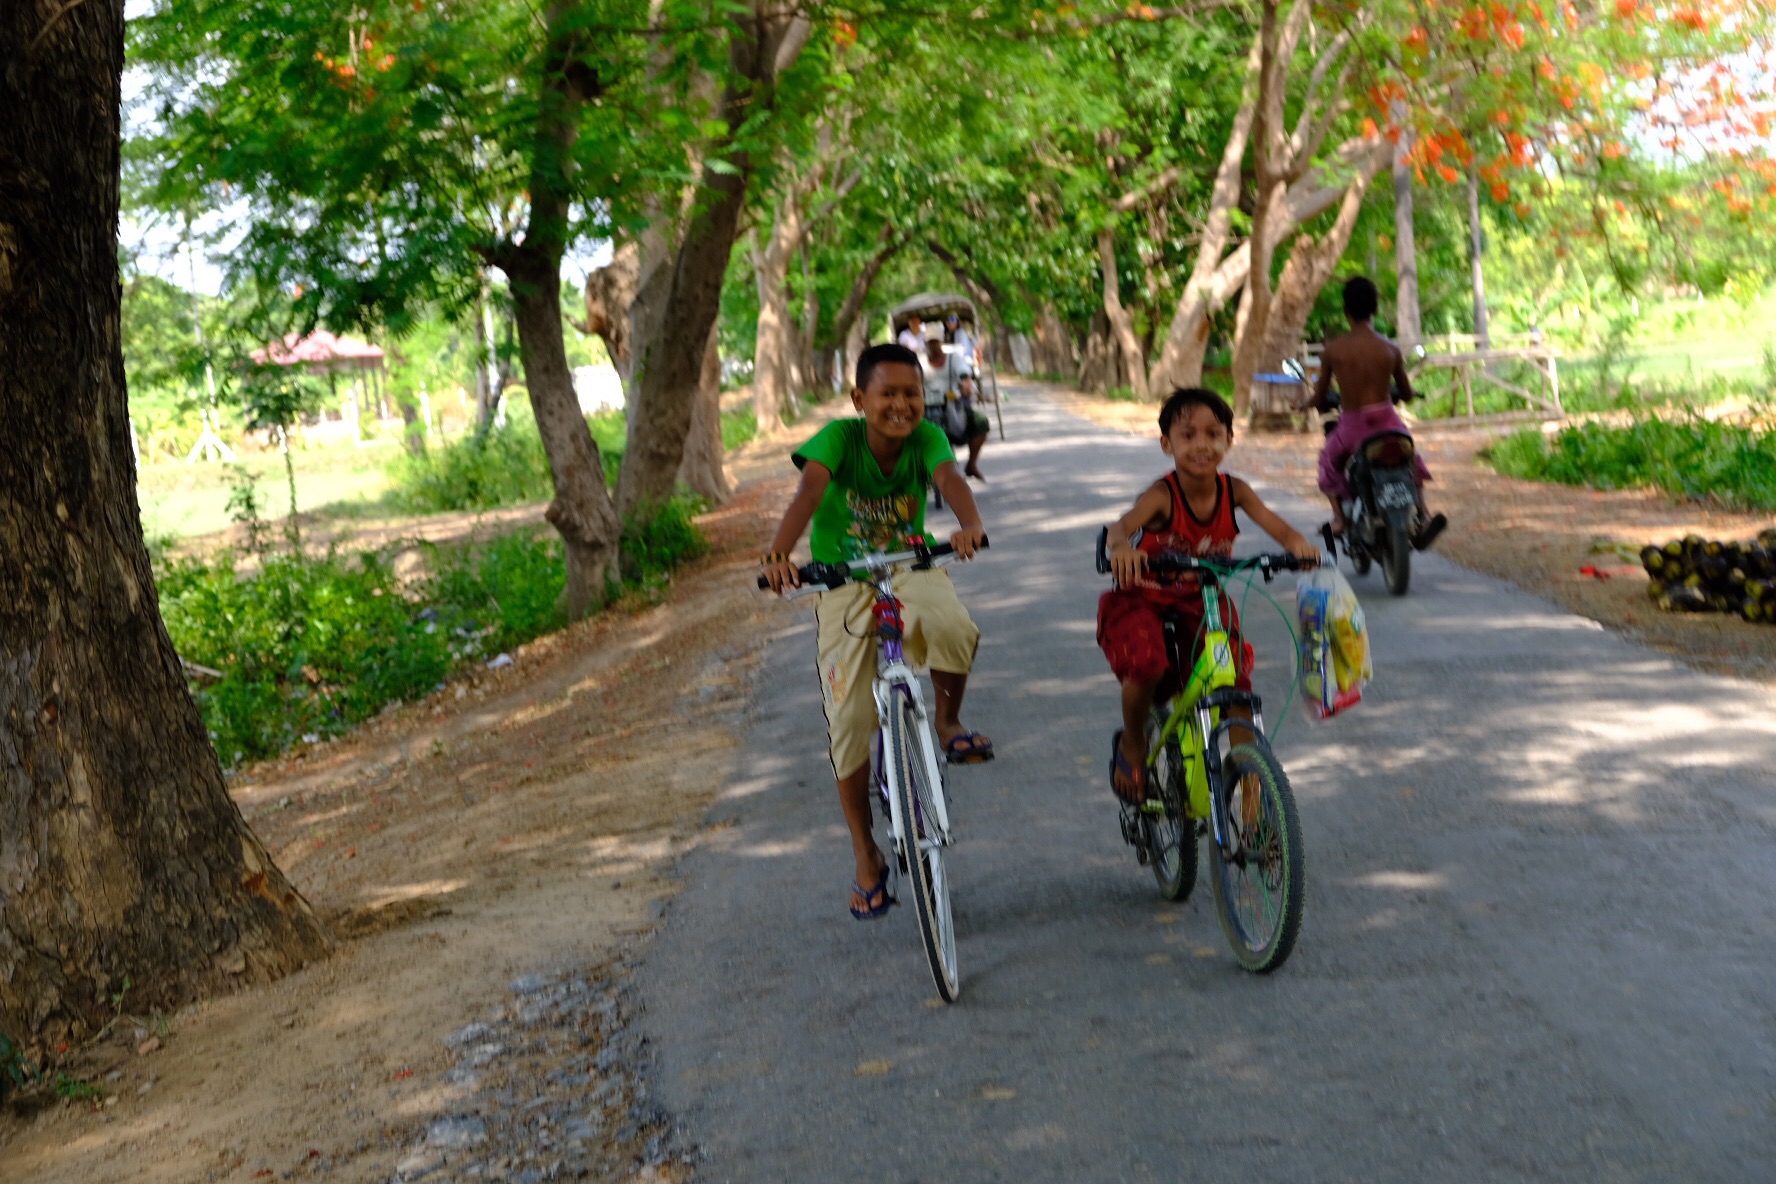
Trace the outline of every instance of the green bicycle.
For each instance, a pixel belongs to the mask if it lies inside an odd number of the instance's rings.
[[[1284,552],[1237,560],[1212,561],[1164,551],[1149,559],[1150,570],[1160,574],[1196,573],[1201,581],[1204,607],[1200,654],[1189,664],[1196,637],[1180,637],[1179,621],[1168,616],[1164,628],[1173,670],[1190,672],[1169,702],[1154,706],[1147,737],[1147,801],[1122,806],[1121,829],[1142,864],[1151,866],[1163,897],[1181,903],[1193,892],[1198,870],[1197,835],[1204,830],[1210,835],[1210,880],[1219,921],[1239,963],[1250,972],[1269,973],[1284,963],[1298,938],[1304,909],[1304,856],[1300,821],[1289,780],[1265,737],[1259,695],[1237,689],[1232,644],[1221,615],[1222,579],[1243,571],[1259,572],[1268,583],[1277,571],[1307,566]],[[1099,532],[1097,570],[1108,575],[1107,532]]]

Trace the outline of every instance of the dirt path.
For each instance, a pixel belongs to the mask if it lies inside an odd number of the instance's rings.
[[[678,576],[662,604],[629,603],[522,649],[514,667],[462,677],[438,695],[380,718],[340,742],[244,771],[233,789],[249,821],[340,940],[334,956],[283,981],[164,1016],[121,1022],[117,1037],[71,1057],[65,1070],[99,1097],[0,1110],[0,1157],[6,1180],[85,1184],[321,1178],[351,1182],[425,1178],[449,1160],[519,1149],[481,1165],[484,1175],[522,1180],[584,1170],[599,1179],[669,1178],[664,1120],[647,1109],[634,1046],[625,1042],[624,949],[653,924],[672,859],[699,840],[703,812],[727,776],[768,605],[747,587],[756,552],[792,487],[786,472],[787,437],[741,449],[733,468],[748,481],[734,501],[700,520],[713,553]]]
[[[1600,491],[1504,478],[1476,456],[1499,430],[1438,425],[1418,430],[1418,442],[1436,478],[1429,500],[1450,515],[1451,527],[1437,545],[1438,552],[1471,569],[1516,584],[1619,633],[1705,670],[1776,684],[1776,629],[1716,614],[1666,614],[1655,609],[1646,598],[1647,577],[1638,568],[1638,548],[1693,533],[1706,537],[1747,539],[1773,523],[1770,517],[1721,511],[1698,503],[1677,503],[1654,491]],[[1317,436],[1247,433],[1237,438],[1228,468],[1316,499]],[[1139,434],[1157,434],[1154,407],[1087,396],[1047,386],[1043,395],[1093,421]],[[1605,580],[1579,574],[1586,566],[1613,572]]]

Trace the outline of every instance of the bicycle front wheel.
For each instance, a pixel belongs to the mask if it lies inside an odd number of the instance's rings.
[[[1223,785],[1219,788],[1223,823],[1229,834],[1229,848],[1211,846],[1213,896],[1221,925],[1241,966],[1256,973],[1268,973],[1283,965],[1298,938],[1304,909],[1304,857],[1300,822],[1288,779],[1267,742],[1255,735],[1251,742],[1234,745],[1222,764]]]
[[[909,696],[897,695],[897,703],[889,718],[889,747],[904,835],[908,885],[927,958],[938,993],[946,1003],[956,1001],[960,994],[949,880],[939,820],[945,816],[941,776],[937,771],[934,739],[927,723],[919,718]]]

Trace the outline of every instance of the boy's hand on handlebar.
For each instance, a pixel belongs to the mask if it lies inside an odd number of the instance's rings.
[[[761,573],[769,585],[772,592],[781,595],[786,588],[800,588],[800,575],[797,567],[789,558],[775,561],[761,561]]]
[[[1318,546],[1298,534],[1286,544],[1286,548],[1304,567],[1313,568],[1319,565],[1321,558],[1321,552]]]
[[[949,540],[955,554],[959,559],[970,560],[984,543],[987,537],[983,528],[971,528],[958,529],[951,535]]]
[[[1118,585],[1124,587],[1132,585],[1141,579],[1147,568],[1147,557],[1145,553],[1129,545],[1126,540],[1111,543],[1109,555],[1112,573]]]

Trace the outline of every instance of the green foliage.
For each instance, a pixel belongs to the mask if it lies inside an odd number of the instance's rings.
[[[1125,384],[1107,389],[1102,396],[1107,400],[1121,402],[1134,402],[1139,401],[1132,387]]]
[[[1676,497],[1710,499],[1729,506],[1755,510],[1776,510],[1776,428],[1711,420],[1692,414],[1677,419],[1646,417],[1624,426],[1587,423],[1564,428],[1548,441],[1538,429],[1525,429],[1495,442],[1483,455],[1498,471],[1514,477],[1607,489],[1654,487]]]
[[[726,411],[721,414],[721,436],[724,450],[731,451],[742,446],[754,438],[757,432],[757,423],[755,410],[752,406],[746,405],[730,411]]]
[[[69,1101],[99,1102],[103,1100],[105,1095],[102,1089],[92,1083],[65,1073],[58,1073],[54,1088],[55,1095],[58,1099]]]
[[[708,507],[699,498],[677,495],[650,511],[633,513],[624,523],[621,562],[624,579],[647,590],[656,590],[677,566],[706,552],[708,545],[692,519]]]
[[[8,1097],[24,1087],[34,1075],[34,1068],[26,1061],[24,1052],[6,1033],[0,1032],[0,1105],[4,1104]]]
[[[506,426],[481,433],[474,431],[417,456],[404,454],[391,462],[392,499],[399,508],[412,514],[483,510],[547,499],[553,492],[547,458],[533,417],[512,413]]]
[[[562,625],[558,599],[565,582],[565,560],[559,540],[515,532],[485,544],[447,548],[429,546],[432,574],[419,593],[429,607],[420,614],[461,640],[451,652],[454,659],[484,657],[513,647]]]

